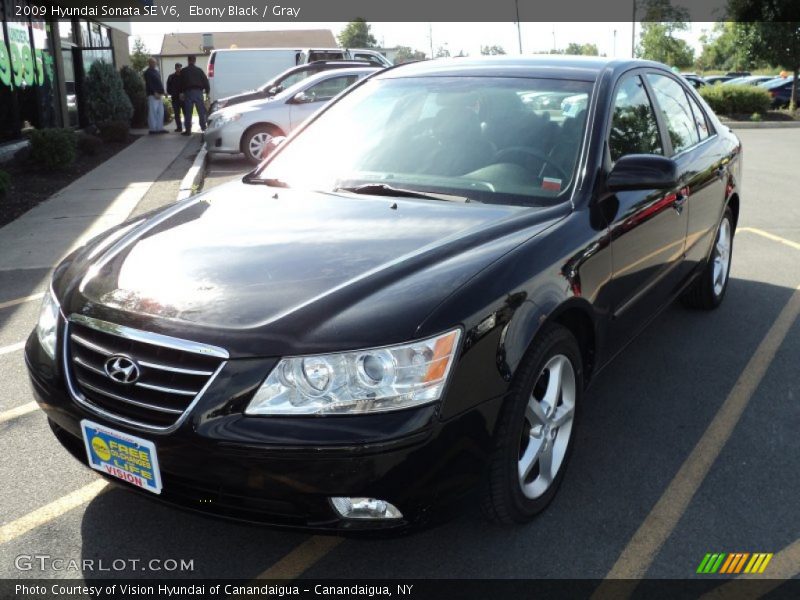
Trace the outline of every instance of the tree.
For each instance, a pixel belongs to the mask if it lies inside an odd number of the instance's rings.
[[[481,55],[505,55],[506,53],[503,47],[498,45],[485,46],[481,45]]]
[[[120,74],[116,71],[112,65],[101,60],[92,64],[85,81],[87,112],[90,121],[99,127],[103,139],[119,138],[127,137],[130,121],[133,114],[133,106],[125,92]]]
[[[142,40],[138,35],[134,40],[133,46],[133,50],[130,54],[130,64],[131,68],[140,73],[147,68],[150,55],[148,49]]]
[[[435,58],[449,57],[451,56],[450,52],[447,48],[443,46],[439,46],[435,52]]]
[[[597,45],[593,43],[587,43],[581,44],[572,42],[568,44],[565,53],[569,55],[599,56],[599,51]]]
[[[338,36],[339,43],[344,48],[372,48],[377,47],[377,43],[376,39],[371,32],[371,27],[364,18],[356,18],[348,24]]]
[[[144,80],[140,72],[131,67],[126,65],[120,69],[120,74],[122,81],[124,90],[130,101],[133,107],[133,116],[131,122],[131,126],[139,128],[147,126],[147,100]]]
[[[747,33],[743,24],[734,22],[720,22],[715,24],[711,32],[704,32],[700,39],[703,46],[702,51],[695,64],[698,70],[717,69],[727,71],[742,71],[770,67],[766,61],[751,57],[747,48]]]
[[[661,62],[668,65],[682,68],[691,66],[694,61],[694,51],[687,42],[675,37],[674,33],[688,30],[687,21],[689,17],[688,10],[682,7],[675,7],[671,5],[670,0],[646,0],[635,3],[637,11],[641,7],[642,25],[640,43],[636,50],[637,57]]]
[[[740,22],[743,30],[743,45],[751,58],[764,60],[771,64],[783,66],[794,73],[794,79],[790,101],[790,109],[794,110],[798,103],[798,77],[800,73],[800,4],[795,0],[772,0],[768,3],[761,0],[729,0],[728,10],[732,19]]]
[[[413,49],[407,46],[398,46],[394,60],[394,64],[402,64],[408,62],[418,61],[426,59],[426,54],[421,51]]]

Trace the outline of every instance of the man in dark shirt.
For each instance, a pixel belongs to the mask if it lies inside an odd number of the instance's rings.
[[[159,72],[156,67],[157,61],[151,57],[148,61],[148,67],[144,73],[146,92],[148,99],[148,125],[150,134],[158,134],[165,133],[163,112],[164,110],[162,98],[164,91],[163,83]]]
[[[180,98],[182,91],[180,80],[180,74],[182,66],[180,63],[176,63],[174,72],[167,78],[167,93],[170,97],[174,115],[176,127],[175,132],[181,132],[183,123],[182,116],[182,102]]]
[[[205,132],[206,126],[206,111],[203,96],[203,92],[210,95],[210,87],[208,79],[203,70],[196,66],[196,56],[188,56],[188,65],[180,70],[180,80],[183,96],[184,94],[184,121],[185,129],[182,135],[190,135],[191,133],[193,108],[197,107],[201,130]]]

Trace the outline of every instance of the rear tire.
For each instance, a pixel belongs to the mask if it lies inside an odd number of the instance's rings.
[[[583,373],[580,348],[574,336],[563,326],[550,324],[540,333],[526,355],[515,377],[515,382],[502,410],[497,428],[495,449],[490,462],[489,473],[481,505],[484,514],[492,521],[506,524],[526,522],[545,509],[554,497],[563,478],[572,449],[577,415],[583,392]]]
[[[728,285],[733,246],[734,232],[734,225],[733,215],[730,207],[726,207],[718,228],[713,247],[706,265],[701,274],[682,297],[683,304],[691,308],[710,310],[717,308],[724,298]]]

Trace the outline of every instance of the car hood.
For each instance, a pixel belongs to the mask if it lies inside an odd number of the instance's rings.
[[[268,338],[283,352],[287,346],[319,345],[387,343],[385,336],[408,339],[427,314],[440,302],[483,267],[559,218],[559,211],[484,204],[302,192],[234,182],[207,192],[121,231],[113,243],[99,241],[76,256],[59,286],[59,295],[67,295],[65,313],[79,312],[112,321],[229,346],[236,340],[260,339],[260,346],[242,342],[236,350],[241,354],[270,354]]]

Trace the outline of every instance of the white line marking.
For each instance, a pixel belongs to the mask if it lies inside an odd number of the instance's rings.
[[[24,348],[26,342],[22,341],[5,347],[0,347],[0,355],[10,353]]]
[[[0,309],[2,309],[32,301],[38,300],[44,297],[44,292],[34,294],[7,301],[0,302]]]
[[[31,401],[31,402],[25,404],[0,413],[0,424],[31,412],[36,411],[38,406],[36,402]]]

